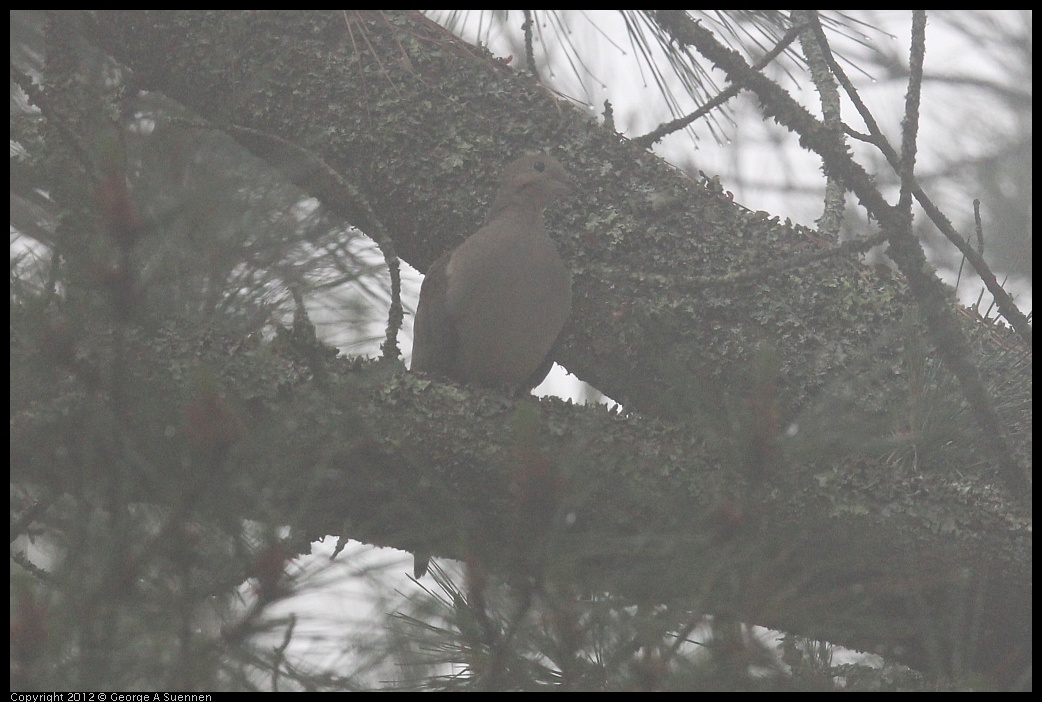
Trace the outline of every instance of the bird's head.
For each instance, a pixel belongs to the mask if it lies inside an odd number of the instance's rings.
[[[546,154],[538,153],[525,156],[509,164],[505,167],[500,189],[495,202],[491,209],[489,217],[506,208],[524,203],[535,206],[539,213],[549,204],[561,196],[578,193],[579,188],[559,161]]]

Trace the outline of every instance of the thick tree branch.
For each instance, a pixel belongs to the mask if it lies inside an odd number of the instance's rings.
[[[233,502],[240,518],[288,515],[300,545],[330,534],[472,560],[500,573],[560,578],[585,591],[606,591],[636,602],[674,601],[755,623],[886,655],[922,669],[943,669],[972,636],[977,643],[966,666],[994,677],[1001,666],[1019,666],[1030,660],[1031,522],[1009,514],[1000,492],[970,479],[946,482],[927,477],[897,478],[885,462],[864,458],[846,460],[841,474],[826,471],[808,483],[798,474],[767,475],[746,491],[725,456],[690,428],[555,401],[507,400],[494,392],[457,388],[416,378],[384,361],[360,365],[342,359],[329,364],[322,389],[315,387],[309,362],[264,351],[251,344],[169,324],[158,334],[134,331],[126,335],[128,386],[124,443],[136,447],[135,469],[121,488],[127,499],[182,509],[185,493],[212,496],[194,517],[219,519]],[[40,396],[12,418],[12,479],[62,489],[83,479],[86,470],[124,460],[116,445],[98,445],[86,428],[104,421],[95,389],[84,381],[84,367],[105,362],[112,336],[101,331],[77,344],[78,366],[55,366],[40,355],[24,319],[15,319],[11,363],[31,375]],[[197,393],[183,383],[184,368],[218,367],[225,395],[202,435],[193,432],[190,413]],[[192,465],[205,466],[220,447],[221,472],[185,470]]]

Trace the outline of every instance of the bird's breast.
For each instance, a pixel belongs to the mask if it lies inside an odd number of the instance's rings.
[[[569,315],[571,300],[570,276],[552,241],[545,234],[540,237],[514,238],[505,237],[494,242],[469,239],[454,252],[448,266],[449,281],[447,302],[459,339],[458,372],[468,381],[494,385],[520,385],[543,363]],[[489,250],[495,255],[484,255]]]

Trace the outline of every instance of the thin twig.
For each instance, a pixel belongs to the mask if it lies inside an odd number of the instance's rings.
[[[921,187],[913,174],[911,178],[913,193],[926,214],[938,229],[966,258],[977,272],[982,281],[994,298],[1001,314],[1006,319],[1028,345],[1032,346],[1032,327],[1026,315],[1020,311],[1009,295],[1000,284],[980,253],[976,252],[956,230],[954,226]],[[848,127],[844,130],[847,134],[872,144],[878,148],[895,172],[900,170],[900,159],[863,101],[854,85],[833,55],[823,32],[815,32],[830,67],[854,105],[869,131],[869,136],[860,134]]]
[[[823,123],[830,128],[842,131],[841,103],[836,79],[829,69],[819,42],[815,38],[813,32],[805,32],[800,35],[801,46],[809,67],[812,79],[819,94],[822,107]],[[844,212],[846,190],[834,177],[827,177],[822,215],[816,222],[821,233],[832,240],[838,241]],[[792,17],[800,25],[813,25],[816,29],[821,30],[819,14],[816,10],[795,10]]]
[[[778,85],[750,67],[738,53],[721,44],[710,31],[696,23],[683,11],[658,11],[659,21],[672,32],[677,41],[693,46],[728,75],[729,79],[756,94],[765,113],[799,136],[801,145],[822,157],[827,174],[836,174],[859,199],[870,215],[879,222],[890,244],[888,255],[897,263],[918,303],[921,315],[939,356],[958,379],[981,433],[982,440],[996,460],[1001,477],[1015,495],[1030,494],[1031,482],[1028,471],[1018,463],[1011,450],[989,394],[952,306],[949,289],[937,277],[928,263],[922,248],[898,210],[887,203],[864,168],[854,160],[837,134],[823,125]]]
[[[908,86],[905,103],[905,114],[902,123],[902,143],[899,173],[900,182],[899,211],[907,219],[907,226],[911,229],[912,215],[911,209],[914,184],[914,170],[917,152],[917,139],[920,116],[923,65],[925,58],[925,38],[926,14],[924,10],[914,10],[912,14],[912,32],[909,64],[910,68]]]
[[[735,96],[741,91],[741,86],[732,84],[697,110],[685,116],[661,125],[653,131],[632,140],[636,145],[645,148],[649,148],[666,136],[682,129],[710,112],[717,107],[722,105]],[[773,48],[754,64],[754,70],[761,70],[765,67],[786,49],[799,35],[806,25],[793,25]]]
[[[533,36],[532,30],[534,22],[532,10],[522,10],[525,19],[522,25],[522,30],[524,34],[525,56],[528,71],[538,79],[538,73],[534,55]]]
[[[977,251],[982,258],[984,254],[984,241],[981,215],[980,210],[981,203],[979,199],[974,199],[973,203],[975,224],[975,230],[977,238],[978,247]]]

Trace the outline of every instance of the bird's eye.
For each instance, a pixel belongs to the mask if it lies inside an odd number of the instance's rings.
[[[541,173],[545,171],[546,167],[545,163],[541,161],[536,161],[533,166],[535,170]]]

